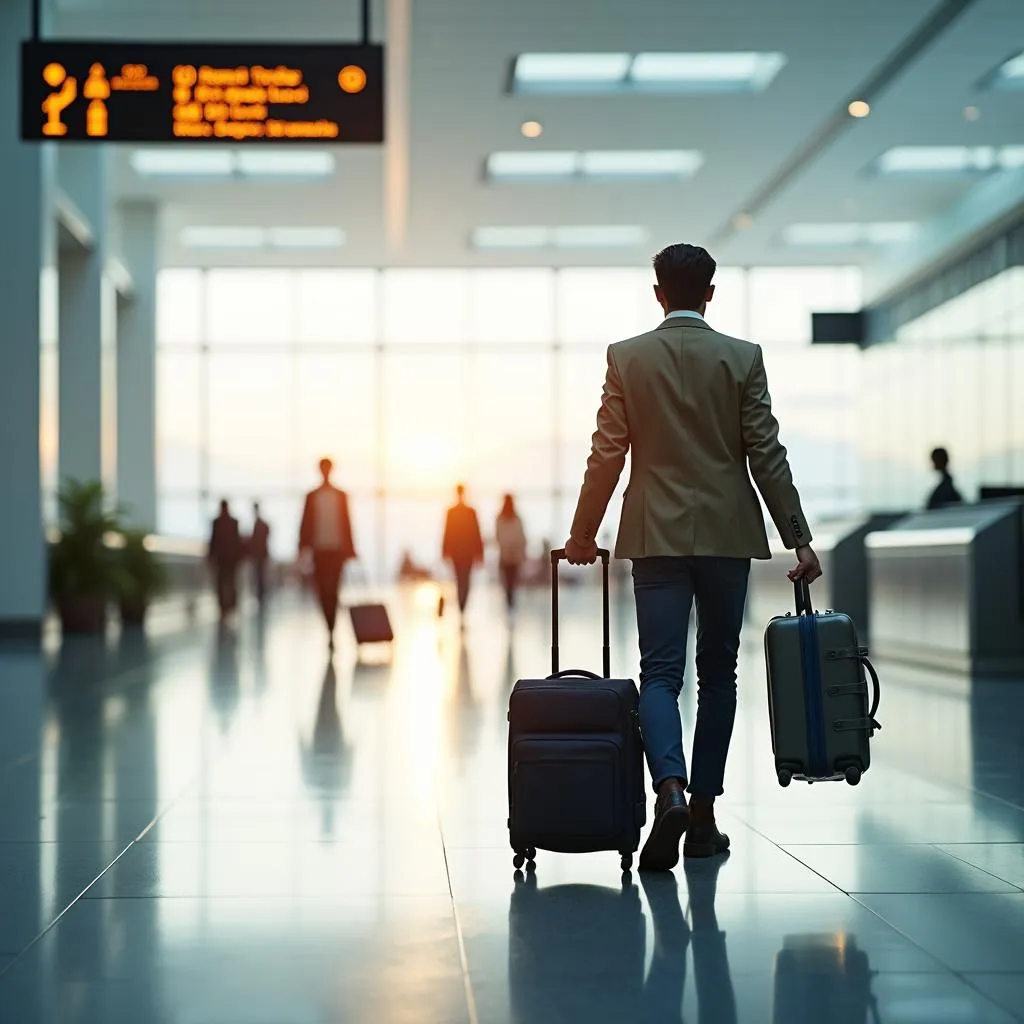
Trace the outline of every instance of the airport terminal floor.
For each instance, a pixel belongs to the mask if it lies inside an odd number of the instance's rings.
[[[1024,765],[1021,760],[1024,689],[1010,682],[972,681],[881,665],[884,691],[872,769],[857,789],[838,784],[779,788],[772,773],[759,624],[749,624],[741,664],[739,713],[719,822],[733,840],[728,858],[682,864],[672,875],[622,877],[617,854],[570,856],[539,853],[535,875],[514,875],[506,830],[506,708],[515,678],[544,673],[548,659],[547,594],[531,592],[509,626],[494,590],[475,591],[464,641],[451,617],[436,618],[437,591],[430,585],[389,594],[398,639],[391,657],[361,663],[348,636],[329,659],[317,611],[298,598],[281,593],[262,620],[250,610],[224,632],[208,619],[157,621],[147,639],[77,640],[0,653],[0,720],[35,724],[34,747],[0,768],[0,1021],[208,1024],[702,1021],[711,1024],[897,1022],[998,1024],[1024,1020]],[[598,662],[597,592],[583,586],[564,596],[564,662]],[[619,592],[613,605],[613,670],[637,673],[632,603]],[[684,723],[693,723],[694,692],[682,700]]]

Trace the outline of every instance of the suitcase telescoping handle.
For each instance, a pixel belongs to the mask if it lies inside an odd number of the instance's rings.
[[[798,616],[802,614],[812,615],[813,611],[811,602],[809,582],[803,577],[799,577],[794,581],[795,601],[796,613]]]
[[[560,673],[559,665],[558,563],[566,558],[565,548],[552,550],[550,554],[551,564],[551,598],[552,620],[551,671],[553,677],[580,676],[587,678],[610,678],[610,624],[609,601],[609,570],[610,554],[609,550],[602,548],[597,549],[597,554],[602,563],[602,608],[603,630],[603,676],[599,677],[592,673],[578,670],[573,670]]]

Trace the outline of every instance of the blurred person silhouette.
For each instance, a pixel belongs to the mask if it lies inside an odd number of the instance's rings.
[[[336,670],[332,659],[327,665],[321,684],[312,735],[309,742],[300,739],[300,752],[304,779],[323,810],[322,831],[326,838],[334,835],[334,802],[344,791],[351,763],[351,750],[346,742],[338,702],[338,690]]]
[[[461,483],[456,486],[457,503],[447,511],[442,548],[442,557],[451,563],[456,580],[458,605],[463,618],[460,624],[464,629],[464,616],[470,591],[472,571],[484,558],[484,548],[477,513],[465,500],[465,486]]]
[[[431,580],[431,574],[429,570],[415,562],[411,552],[407,548],[402,554],[398,572],[398,582],[422,582]]]
[[[252,563],[256,594],[259,606],[262,610],[266,598],[268,583],[270,525],[261,517],[260,506],[258,502],[253,503],[253,527],[248,543],[248,555]]]
[[[243,556],[243,550],[238,521],[230,513],[228,500],[220,501],[218,516],[213,520],[207,558],[213,571],[221,620],[223,622],[237,608],[237,586],[238,568]]]
[[[510,614],[515,608],[515,599],[522,567],[526,559],[527,542],[523,525],[516,509],[512,494],[506,494],[496,521],[495,535],[499,556],[499,571],[505,594],[507,610]]]
[[[300,556],[310,552],[312,558],[315,586],[329,635],[329,648],[333,650],[340,585],[345,564],[356,557],[347,494],[330,483],[334,464],[328,457],[318,463],[322,481],[320,486],[307,494],[300,527],[299,544]]]
[[[949,471],[950,458],[947,450],[943,447],[937,447],[931,453],[930,457],[934,471],[940,475],[940,481],[928,497],[927,509],[931,510],[962,503],[963,499],[956,487]]]
[[[679,841],[685,832],[684,857],[708,857],[725,852],[731,841],[717,829],[714,807],[723,785],[736,711],[736,671],[751,559],[771,557],[764,520],[754,481],[786,547],[796,549],[797,564],[789,573],[790,579],[814,580],[822,574],[772,409],[761,346],[719,334],[703,318],[714,291],[715,261],[704,248],[677,243],[654,256],[655,294],[665,319],[655,330],[608,347],[606,378],[591,451],[565,551],[571,564],[592,564],[598,556],[596,538],[630,451],[632,460],[629,485],[624,493],[615,557],[631,559],[640,650],[640,722],[648,765],[657,796],[653,826],[639,857],[640,870],[671,870],[679,861]],[[684,754],[678,702],[686,666],[687,626],[694,600],[698,611],[697,654],[698,707],[690,775]]]

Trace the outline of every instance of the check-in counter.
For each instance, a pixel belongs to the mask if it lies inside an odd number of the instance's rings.
[[[864,543],[867,536],[873,532],[884,530],[900,519],[905,513],[881,512],[826,523],[816,528],[812,545],[821,562],[823,573],[821,581],[812,588],[813,604],[820,609],[829,608],[845,612],[853,619],[862,643],[867,643],[870,632],[867,565]],[[787,550],[777,537],[770,541],[772,556],[770,560],[754,560],[752,564],[747,618],[764,624],[771,616],[793,609],[793,587],[785,574],[796,564],[793,550]]]
[[[1024,597],[1022,593],[1022,536],[1024,532],[1024,502],[985,502],[914,514],[902,520],[888,531],[869,534],[865,542],[868,558],[872,648],[877,655],[924,666],[984,676],[1018,675],[1024,672]]]

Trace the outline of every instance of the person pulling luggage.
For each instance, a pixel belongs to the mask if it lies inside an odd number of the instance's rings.
[[[666,318],[654,331],[610,346],[596,431],[565,552],[570,564],[590,564],[596,560],[598,531],[630,450],[632,454],[631,479],[624,498],[615,555],[632,560],[641,662],[639,715],[647,762],[657,796],[653,826],[640,855],[640,870],[671,870],[679,860],[679,841],[685,833],[685,857],[711,856],[728,850],[730,838],[718,830],[713,806],[721,793],[736,709],[736,667],[751,558],[771,557],[763,518],[747,466],[784,543],[798,558],[789,578],[815,579],[822,574],[771,406],[761,347],[717,333],[703,317],[714,292],[715,261],[703,247],[676,243],[654,256],[655,294]],[[678,700],[684,679],[687,623],[695,599],[699,618],[697,641],[698,709],[690,771],[684,757]]]

